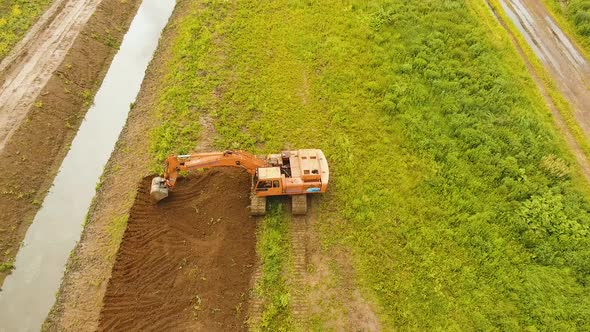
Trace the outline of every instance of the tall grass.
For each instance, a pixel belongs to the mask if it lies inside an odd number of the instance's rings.
[[[575,0],[565,1],[551,0],[555,4],[554,8],[559,8],[559,12],[566,16],[569,21],[574,25],[577,32],[582,36],[586,37],[590,37],[590,1],[586,0]]]
[[[183,19],[181,32],[175,42],[175,57],[165,66],[169,74],[157,106],[163,122],[155,130],[153,150],[155,159],[186,149],[198,139],[196,120],[204,112],[213,117],[218,135],[216,147],[268,152],[297,147],[321,147],[329,157],[332,173],[331,185],[319,208],[319,234],[325,246],[340,245],[351,248],[357,278],[365,296],[376,303],[384,328],[427,330],[564,330],[587,329],[590,313],[590,203],[574,160],[555,127],[550,114],[515,50],[500,26],[491,26],[499,32],[490,34],[491,14],[476,10],[475,1],[284,1],[264,2],[243,0],[236,2],[209,2],[193,5],[194,10]],[[287,307],[279,316],[288,317]]]
[[[29,28],[50,4],[53,0],[2,0],[0,3],[0,61],[4,58],[12,48],[24,35]]]
[[[581,35],[586,37],[590,37],[590,1],[586,0],[575,0],[567,2],[567,15],[569,20],[575,25],[577,32]]]

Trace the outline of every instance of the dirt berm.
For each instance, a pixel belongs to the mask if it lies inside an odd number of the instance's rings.
[[[256,258],[255,245],[256,220],[248,215],[249,196],[249,175],[241,169],[219,169],[196,174],[188,178],[179,180],[173,193],[166,199],[157,204],[153,203],[149,196],[150,177],[143,180],[130,213],[128,223],[107,289],[99,322],[99,331],[157,330],[162,331],[196,330],[207,331],[233,331],[245,329],[248,309],[248,292]]]

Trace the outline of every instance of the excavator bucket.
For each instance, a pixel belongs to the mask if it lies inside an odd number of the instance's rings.
[[[152,179],[152,182],[150,191],[150,195],[155,202],[158,202],[163,199],[167,197],[168,197],[169,191],[168,187],[166,186],[165,179],[161,177],[156,177]]]

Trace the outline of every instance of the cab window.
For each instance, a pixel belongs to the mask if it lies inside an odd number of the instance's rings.
[[[257,189],[261,190],[265,190],[269,188],[271,188],[271,181],[259,181],[258,186],[257,184]]]
[[[273,183],[273,188],[278,188],[279,186],[279,182],[278,180],[274,180]]]

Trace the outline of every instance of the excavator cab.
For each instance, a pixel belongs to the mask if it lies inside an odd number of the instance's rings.
[[[251,195],[251,202],[250,211],[251,215],[264,215],[266,212],[266,198],[269,196],[277,196],[284,195],[285,193],[283,181],[284,177],[281,174],[281,166],[277,167],[261,167],[257,169],[252,179],[253,183],[253,191]],[[305,193],[297,195],[291,195],[292,205],[292,213],[295,215],[304,215],[307,211],[307,199]]]
[[[263,167],[257,169],[256,173],[253,179],[254,188],[254,192],[259,196],[270,196],[281,195],[283,192],[282,184],[282,180],[280,174],[280,167]]]

